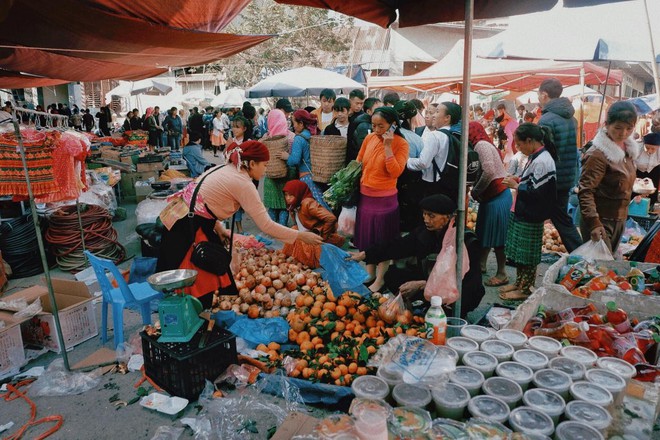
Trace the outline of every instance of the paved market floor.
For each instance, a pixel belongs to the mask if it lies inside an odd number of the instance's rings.
[[[141,377],[139,371],[126,374],[107,374],[101,377],[100,385],[80,395],[59,397],[38,397],[33,399],[37,407],[37,418],[58,414],[65,418],[61,429],[49,438],[66,440],[85,439],[151,439],[160,426],[182,427],[179,419],[143,408],[138,403],[125,407],[116,407],[109,400],[114,399],[129,401],[137,395],[135,385]],[[121,242],[126,247],[128,256],[140,256],[140,241],[135,231],[136,219],[134,214],[136,205],[124,205],[128,213],[127,220],[113,223]],[[29,406],[23,401],[18,400],[10,402],[0,401],[0,426],[13,421],[15,426],[5,434],[11,434],[29,419]],[[74,365],[102,347],[112,349],[112,331],[109,331],[110,342],[102,345],[98,336],[76,346],[68,353],[70,365]],[[259,433],[245,433],[246,438],[266,439],[266,432],[276,424],[266,411],[254,411],[245,416],[255,421]],[[138,331],[142,328],[139,314],[127,310],[124,315],[125,323],[125,336],[127,340],[139,341]],[[10,281],[8,294],[20,289],[41,283],[41,276]],[[28,364],[25,369],[36,366],[46,366],[59,357],[56,353],[48,352]],[[487,288],[482,304],[498,303],[497,288]],[[196,402],[189,404],[181,417],[195,417],[201,409]],[[484,276],[484,281],[495,273],[495,261],[492,253],[488,263],[488,274]],[[33,438],[47,429],[45,425],[31,429],[25,438]],[[244,221],[245,232],[258,233],[254,224],[247,216]],[[52,270],[52,277],[74,279],[73,275],[59,270]],[[537,281],[538,285],[548,264],[542,264],[538,272]],[[266,401],[282,405],[281,399],[264,395]],[[511,279],[515,279],[515,269],[508,267],[507,271]],[[312,414],[321,418],[324,410],[314,409]],[[188,428],[182,438],[193,438],[192,431]],[[205,154],[211,162],[218,162],[208,150]],[[129,268],[132,258],[120,265],[121,269]],[[97,321],[100,328],[100,305],[97,309]]]

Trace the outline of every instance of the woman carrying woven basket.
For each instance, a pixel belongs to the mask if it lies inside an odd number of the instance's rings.
[[[264,205],[268,210],[269,215],[272,220],[282,225],[286,226],[288,222],[288,213],[286,204],[283,193],[284,186],[288,180],[287,176],[280,178],[274,178],[264,177],[263,200]],[[289,130],[287,119],[284,113],[281,109],[274,109],[269,112],[267,120],[267,132],[262,140],[266,140],[278,136],[287,136],[287,151],[290,151],[295,137],[294,133]]]
[[[332,211],[324,200],[322,192],[313,180],[311,172],[311,159],[310,140],[312,135],[318,134],[317,119],[304,109],[298,109],[293,113],[292,120],[295,136],[290,154],[287,152],[281,152],[277,157],[286,161],[288,166],[297,167],[299,172],[299,179],[307,184],[315,200],[326,209]]]

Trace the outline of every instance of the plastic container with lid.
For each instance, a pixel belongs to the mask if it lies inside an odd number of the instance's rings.
[[[479,350],[479,344],[475,341],[471,339],[460,336],[452,337],[447,340],[446,346],[451,348],[455,350],[458,354],[459,358],[459,362],[461,362],[464,355],[469,352]]]
[[[611,392],[614,400],[617,401],[628,384],[625,379],[612,371],[598,368],[592,369],[586,372],[585,379],[590,382],[601,386]]]
[[[479,395],[471,399],[468,404],[468,411],[472,417],[500,423],[505,423],[508,419],[510,412],[509,406],[502,400],[496,397],[484,395]]]
[[[556,427],[554,439],[557,440],[574,440],[578,439],[583,440],[604,440],[603,435],[594,428],[582,422],[574,421],[564,421]]]
[[[550,337],[542,336],[533,336],[528,339],[527,344],[530,349],[536,350],[544,354],[549,358],[553,358],[557,356],[562,348],[562,344],[557,340]]]
[[[543,369],[535,372],[533,382],[536,388],[548,389],[555,392],[567,400],[569,399],[569,389],[573,382],[569,375],[559,370],[553,369]]]
[[[392,396],[399,407],[407,407],[426,408],[431,403],[432,399],[431,392],[426,388],[411,384],[402,383],[395,386],[392,392]]]
[[[523,406],[512,410],[509,417],[509,424],[514,431],[529,435],[542,435],[549,436],[553,434],[555,426],[550,416],[535,408]]]
[[[496,368],[496,376],[503,377],[512,380],[520,385],[522,390],[526,391],[530,382],[533,380],[534,372],[530,368],[522,364],[515,362],[502,362]]]
[[[486,327],[477,325],[467,325],[461,328],[461,336],[471,339],[475,341],[480,344],[480,343],[493,337],[494,331]]]
[[[574,400],[583,400],[605,408],[613,403],[613,397],[610,391],[599,385],[586,381],[579,381],[570,386],[570,394]]]
[[[445,355],[454,360],[454,365],[458,363],[460,357],[457,351],[452,347],[446,346],[447,345],[443,345],[441,346],[437,346],[436,348],[437,352],[436,356],[443,356]]]
[[[391,433],[395,435],[395,438],[410,438],[414,435],[420,432],[425,432],[431,429],[432,423],[432,419],[430,413],[422,408],[412,407],[400,407],[392,409],[392,416],[390,419],[390,423]]]
[[[481,351],[492,354],[500,362],[505,362],[510,360],[514,352],[514,348],[511,344],[495,339],[490,339],[492,340],[487,340],[481,343],[480,347]]]
[[[565,407],[565,401],[561,396],[554,392],[544,389],[532,389],[525,392],[523,396],[523,401],[524,405],[537,409],[550,416],[556,426],[559,421],[560,416],[564,413]]]
[[[491,377],[498,363],[497,358],[491,354],[480,351],[474,351],[465,354],[463,358],[463,365],[475,368],[481,372],[485,378]]]
[[[546,368],[549,362],[548,357],[544,354],[536,350],[528,349],[522,349],[515,352],[512,357],[512,360],[527,366],[534,371]]]
[[[569,358],[580,363],[587,369],[594,367],[598,359],[597,355],[591,350],[587,348],[579,346],[570,345],[570,346],[563,347],[560,351],[560,355],[564,357]]]
[[[387,383],[391,392],[395,386],[400,383],[403,383],[402,375],[403,373],[395,364],[389,363],[380,366],[377,371],[376,375]]]
[[[625,379],[628,380],[632,379],[636,373],[636,369],[630,364],[624,360],[612,357],[602,357],[597,360],[596,365],[599,368],[609,370],[619,375]]]
[[[385,401],[379,400],[357,398],[352,401],[349,412],[355,418],[355,428],[360,438],[366,438],[378,440],[386,440],[388,437],[388,430],[387,421],[390,416],[392,409]]]
[[[562,371],[570,376],[573,381],[583,380],[586,370],[584,365],[577,361],[563,356],[559,356],[554,358],[549,362],[548,367],[554,369]]]
[[[464,423],[458,422],[454,420],[441,418],[436,418],[432,423],[431,434],[436,436],[435,438],[450,440],[470,440]]]
[[[464,418],[465,410],[471,397],[467,389],[455,383],[446,383],[443,387],[432,390],[432,396],[438,417],[446,418],[456,420],[463,420]]]
[[[469,392],[472,397],[476,396],[480,391],[485,378],[483,374],[476,368],[464,366],[458,366],[455,371],[450,374],[450,382],[462,386]]]
[[[359,376],[354,380],[351,387],[356,398],[377,399],[385,400],[389,394],[390,390],[386,381],[379,377],[371,375]]]
[[[575,400],[567,404],[565,411],[565,415],[566,419],[570,420],[583,422],[603,433],[605,432],[612,422],[612,417],[609,412],[602,407],[582,400]]]
[[[496,339],[510,344],[517,350],[523,348],[528,339],[527,335],[520,331],[511,329],[500,329],[495,334]]]
[[[523,391],[519,384],[512,380],[502,377],[491,377],[485,381],[482,387],[483,392],[487,395],[499,398],[508,404],[509,408],[511,409],[515,408],[522,398],[523,394]]]

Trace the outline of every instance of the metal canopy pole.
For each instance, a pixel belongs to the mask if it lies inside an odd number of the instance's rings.
[[[654,82],[656,94],[660,94],[660,79],[658,71],[656,55],[655,47],[653,37],[651,22],[650,17],[647,0],[644,0],[644,4],[646,15],[646,19],[648,27],[649,36],[652,54],[651,55],[651,64],[654,78]]]
[[[456,277],[459,296],[453,308],[454,317],[461,317],[463,256],[466,215],[467,157],[468,147],[469,113],[471,81],[472,37],[474,0],[465,0],[465,25],[464,48],[464,64],[461,103],[462,110],[461,123],[461,139],[462,145],[459,160],[458,205],[456,223],[456,254],[457,258],[456,269]]]
[[[71,371],[67,353],[62,333],[62,329],[59,318],[59,312],[52,284],[44,246],[40,231],[41,231],[38,222],[38,216],[35,203],[26,160],[23,140],[17,118],[12,118],[15,133],[18,143],[18,147],[24,169],[32,218],[36,232],[36,236],[42,263],[55,323],[58,342],[61,349],[61,354],[66,371]]]

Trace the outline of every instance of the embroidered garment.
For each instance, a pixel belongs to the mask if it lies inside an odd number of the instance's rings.
[[[53,172],[53,150],[61,134],[56,131],[42,132],[32,129],[26,129],[21,132],[28,171],[33,193],[35,197],[47,195],[58,191],[59,187]],[[0,134],[0,196],[10,195],[19,199],[28,197],[27,184],[21,156],[18,150],[18,140],[13,132]]]

